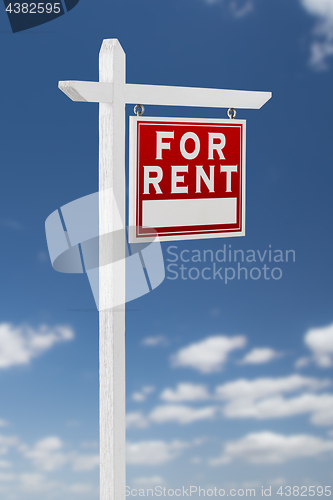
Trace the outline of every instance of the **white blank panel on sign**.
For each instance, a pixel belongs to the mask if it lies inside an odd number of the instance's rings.
[[[167,200],[147,200],[143,201],[143,227],[189,226],[209,224],[232,224],[237,222],[237,198],[218,198],[216,199],[189,199]]]

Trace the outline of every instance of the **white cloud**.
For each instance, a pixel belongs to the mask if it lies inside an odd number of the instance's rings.
[[[31,449],[28,448],[24,453],[25,456],[33,462],[36,467],[40,470],[47,471],[53,471],[59,469],[69,461],[69,457],[63,452],[63,443],[57,436],[51,436],[38,441],[34,445]]]
[[[232,16],[236,18],[240,18],[244,17],[249,14],[254,10],[254,7],[253,0],[220,0],[221,3],[224,3],[229,10]],[[209,4],[213,4],[217,3],[218,0],[207,0],[205,1]]]
[[[131,465],[159,465],[164,464],[174,459],[180,455],[183,450],[189,446],[188,443],[176,440],[169,443],[161,440],[159,441],[143,441],[134,443],[132,442],[127,442],[127,463]]]
[[[68,450],[62,440],[56,436],[50,436],[38,441],[32,446],[27,445],[15,436],[6,436],[0,435],[0,481],[1,499],[4,493],[8,494],[8,498],[23,498],[21,494],[35,495],[30,498],[37,498],[36,493],[54,492],[62,496],[69,492],[72,493],[84,494],[93,492],[96,497],[99,490],[85,483],[78,483],[73,485],[61,483],[52,479],[48,473],[52,473],[63,467],[68,471],[69,468],[77,472],[85,472],[97,468],[99,464],[99,458],[97,454],[83,454],[79,453],[74,450]],[[16,454],[16,461],[10,461],[2,459],[2,456],[11,454]],[[31,473],[31,465],[36,469]],[[19,466],[19,472],[14,468]]]
[[[68,491],[71,493],[77,494],[79,495],[92,493],[94,489],[93,485],[88,483],[75,483],[77,484],[73,484],[68,487]]]
[[[228,358],[229,354],[234,350],[245,347],[246,343],[246,336],[241,336],[229,337],[221,335],[212,336],[181,349],[175,354],[172,356],[171,361],[173,367],[189,367],[197,370],[203,373],[211,373],[221,371]]]
[[[283,463],[298,458],[324,456],[328,453],[332,457],[333,447],[333,440],[324,440],[314,436],[302,434],[288,436],[271,432],[258,432],[249,434],[238,440],[226,442],[222,454],[218,457],[210,460],[209,464],[215,466],[229,463],[234,460],[240,460],[254,464],[274,464]]]
[[[214,418],[216,411],[216,407],[205,407],[196,409],[185,405],[173,405],[162,405],[155,408],[149,415],[149,420],[156,423],[176,422],[180,424],[188,424],[197,421],[201,420],[205,420]]]
[[[168,345],[168,341],[166,337],[163,335],[158,335],[156,336],[152,336],[144,338],[141,342],[142,345],[150,347],[154,347],[160,345],[164,346]]]
[[[6,498],[17,499],[22,498],[67,498],[69,493],[81,495],[92,494],[97,498],[98,494],[98,488],[91,484],[87,483],[83,483],[65,484],[51,479],[46,475],[36,472],[26,472],[17,474],[13,473],[9,474],[0,474],[1,489],[1,493],[7,493]],[[39,496],[38,493],[43,493],[43,496]],[[46,492],[48,496],[44,496]],[[0,498],[4,498],[2,494]],[[28,494],[28,497],[23,494]]]
[[[205,385],[186,383],[179,383],[174,390],[167,388],[160,394],[160,398],[171,403],[157,406],[146,416],[139,412],[132,412],[127,415],[127,426],[134,428],[146,428],[152,423],[156,424],[173,423],[184,425],[203,420],[209,420],[215,418],[218,413],[226,418],[234,418],[241,419],[250,418],[260,420],[293,417],[299,415],[308,414],[313,425],[329,426],[333,425],[333,394],[327,393],[316,394],[315,392],[323,389],[331,385],[330,380],[323,380],[294,374],[286,377],[274,378],[240,379],[217,386],[213,397],[209,394]],[[194,407],[180,403],[187,401],[202,401],[212,399],[216,403],[210,406]],[[223,402],[223,406],[216,406],[217,401]]]
[[[294,366],[295,366],[296,369],[300,369],[305,367],[309,365],[311,361],[311,357],[302,357],[298,359],[297,359]]]
[[[312,43],[310,50],[310,66],[317,70],[322,71],[327,70],[329,66],[326,59],[333,55],[333,41],[332,36],[327,34],[327,39],[320,41],[317,40]],[[330,29],[326,31],[331,31],[331,27]],[[333,27],[332,30],[333,33]]]
[[[14,436],[8,436],[0,435],[0,455],[6,455],[11,448],[19,446],[20,441],[18,437]]]
[[[126,416],[126,424],[127,428],[144,428],[148,427],[149,423],[149,420],[141,413],[143,412],[128,412]]]
[[[313,34],[314,38],[310,48],[310,65],[313,69],[320,70],[324,70],[328,68],[327,59],[333,55],[333,0],[300,0],[301,4],[306,11],[317,19],[317,23],[314,29]]]
[[[86,441],[82,443],[81,442],[81,447],[85,449],[99,449],[99,441]]]
[[[13,474],[6,479],[3,479],[11,482],[10,487],[8,484],[8,489],[4,490],[11,494],[8,498],[22,498],[22,493],[29,493],[29,498],[46,498],[45,496],[36,497],[36,494],[41,493],[51,493],[52,498],[57,498],[68,497],[67,493],[82,495],[91,494],[93,493],[97,498],[99,489],[88,483],[82,483],[66,484],[56,481],[50,479],[47,475],[36,472],[35,473],[27,472],[29,473]],[[30,494],[34,494],[34,497],[30,497]],[[51,498],[51,496],[46,497]]]
[[[22,454],[31,461],[38,470],[48,472],[54,471],[59,469],[66,465],[70,465],[73,470],[78,471],[89,471],[99,466],[99,454],[78,454],[80,453],[65,450],[65,446],[62,440],[56,436],[50,436],[36,442],[31,448],[26,445],[22,445]]]
[[[147,428],[151,423],[162,424],[172,422],[180,424],[189,424],[201,420],[213,419],[217,411],[217,408],[212,406],[207,407],[195,408],[186,405],[176,404],[165,404],[156,407],[146,416],[140,411],[127,413],[126,420],[127,428],[133,428],[140,429]]]
[[[324,388],[331,384],[329,380],[320,380],[295,374],[287,377],[275,378],[260,378],[253,380],[242,379],[227,383],[216,388],[216,397],[227,402],[222,409],[222,414],[228,418],[254,418],[260,420],[274,418],[284,418],[309,413],[311,422],[316,425],[333,425],[333,394],[315,394],[312,392],[308,392],[292,397],[286,398],[282,395],[306,389],[308,391],[316,391]]]
[[[323,395],[322,401],[318,401],[317,408],[315,406],[313,409],[313,413],[311,417],[311,421],[314,425],[327,426],[333,426],[333,395]],[[326,396],[326,398],[323,397]]]
[[[288,480],[283,477],[276,477],[278,478],[268,480],[267,484],[270,485],[274,486],[278,486],[287,484]]]
[[[333,19],[333,4],[332,0],[301,0],[302,5],[310,14],[324,18],[328,18]]]
[[[239,362],[242,364],[262,364],[267,363],[281,356],[282,355],[278,352],[270,348],[266,347],[262,348],[255,348],[245,355],[243,359]]]
[[[168,388],[164,389],[162,393],[160,394],[160,398],[165,401],[172,402],[197,401],[207,400],[210,396],[205,385],[200,384],[184,383],[186,382],[178,384],[175,390]]]
[[[312,351],[314,360],[320,368],[328,368],[333,366],[333,324],[322,328],[316,328],[308,330],[304,337],[304,341],[308,348]]]
[[[311,422],[316,425],[333,425],[333,395],[329,394],[323,394],[319,395],[313,394],[303,394],[293,398],[286,399],[281,396],[278,396],[257,401],[243,400],[236,400],[230,403],[224,408],[223,412],[226,417],[233,418],[254,418],[260,420],[274,418],[285,418],[308,413],[311,414]]]
[[[155,387],[153,386],[146,386],[142,387],[141,391],[134,392],[131,397],[132,399],[133,400],[137,402],[142,402],[146,400],[148,395],[155,391]]]
[[[314,378],[306,377],[296,374],[285,377],[275,378],[258,378],[253,380],[241,379],[224,384],[216,387],[216,393],[217,397],[226,400],[232,400],[244,398],[248,400],[252,400],[287,392],[294,392],[306,388],[312,390],[317,390],[327,386],[330,383],[326,380],[319,380]]]
[[[24,490],[30,492],[37,492],[48,491],[54,489],[58,489],[59,485],[58,483],[53,481],[49,481],[46,476],[38,473],[26,473],[19,475],[17,479],[19,480],[20,486]]]
[[[0,460],[0,469],[6,468],[10,468],[12,465],[12,463],[7,460]]]
[[[240,3],[236,0],[231,0],[230,3],[230,8],[231,12],[236,18],[240,18],[244,17],[250,13],[254,10],[254,6],[252,0],[247,0]]]
[[[16,475],[12,473],[2,473],[1,471],[0,476],[0,482],[11,482],[15,480],[16,480]]]
[[[132,428],[146,428],[152,423],[156,424],[173,423],[184,425],[203,420],[209,420],[220,414],[227,418],[251,418],[259,420],[278,418],[285,418],[303,414],[309,414],[311,423],[315,425],[333,425],[333,393],[315,394],[315,392],[327,387],[331,384],[330,380],[323,380],[294,374],[286,377],[275,378],[239,379],[216,387],[214,396],[209,394],[205,385],[186,383],[179,383],[175,389],[166,388],[160,395],[161,399],[170,403],[157,406],[147,416],[140,412],[132,412],[127,415],[127,427]],[[187,401],[204,401],[209,399],[214,401],[214,405],[198,407],[194,407],[180,403]],[[304,392],[288,398],[284,397],[300,391]],[[216,402],[224,402],[223,406],[216,405]]]
[[[74,332],[70,327],[58,325],[53,328],[43,325],[37,330],[25,325],[16,327],[9,323],[0,323],[0,369],[6,369],[13,366],[29,364],[32,359],[44,353],[58,343],[72,340],[74,337]]]
[[[156,475],[155,476],[149,477],[142,477],[136,478],[132,481],[138,486],[145,487],[152,487],[157,485],[161,485],[165,483],[165,481],[163,477]]]
[[[75,454],[72,458],[72,466],[73,470],[78,471],[89,471],[94,469],[99,466],[100,460],[99,458],[99,454],[88,455]]]

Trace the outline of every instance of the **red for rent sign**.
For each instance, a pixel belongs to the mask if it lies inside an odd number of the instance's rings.
[[[245,235],[245,140],[246,126],[244,120],[159,118],[147,117],[130,117],[130,226],[135,227],[135,232],[130,235],[131,242],[149,241],[158,234],[161,241],[240,236]]]

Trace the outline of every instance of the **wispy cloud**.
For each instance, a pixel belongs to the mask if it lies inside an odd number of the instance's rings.
[[[333,425],[333,394],[316,394],[310,391],[317,391],[330,385],[329,381],[295,375],[286,377],[278,378],[260,378],[253,380],[242,379],[224,384],[216,388],[216,396],[227,402],[222,409],[222,414],[228,418],[253,418],[259,420],[278,418],[285,418],[303,414],[310,414],[311,422],[316,425]],[[308,391],[293,397],[286,398],[285,394],[295,393],[305,389]]]
[[[320,389],[328,386],[329,382],[328,380],[323,381],[315,378],[305,377],[297,374],[293,374],[288,376],[275,378],[267,377],[259,378],[251,380],[243,378],[218,386],[217,385],[216,392],[218,398],[230,400],[243,398],[244,399],[253,399],[253,400],[265,397],[288,392],[294,392],[306,388],[314,390]]]
[[[38,473],[34,473],[28,472],[30,473],[17,474],[14,478],[15,483],[19,485],[20,489],[27,492],[32,493],[47,492],[53,490],[59,490],[60,484],[53,480],[48,479],[45,475]]]
[[[149,477],[139,477],[134,479],[133,481],[136,486],[145,487],[152,487],[158,485],[163,485],[165,482],[164,478],[160,476],[156,475]]]
[[[43,325],[36,329],[26,325],[16,326],[9,323],[0,323],[0,369],[7,369],[19,365],[26,365],[30,363],[32,359],[41,355],[52,348],[56,344],[69,341],[74,339],[74,331],[68,326],[57,325],[53,327]]]
[[[0,468],[1,498],[26,498],[25,494],[28,494],[28,498],[36,498],[36,494],[41,493],[52,492],[52,498],[64,497],[68,499],[68,493],[81,494],[80,498],[89,499],[84,494],[97,495],[98,490],[97,486],[86,482],[68,483],[62,483],[52,477],[54,473],[62,469],[71,470],[79,474],[94,470],[99,467],[99,455],[95,453],[82,453],[67,445],[57,436],[48,436],[35,442],[31,445],[24,442],[18,436],[0,435]],[[35,497],[29,497],[30,493]]]
[[[332,0],[299,0],[301,1],[301,5],[311,14],[316,16],[320,16],[322,18],[326,18],[333,19],[333,4]]]
[[[24,447],[24,456],[33,462],[36,467],[40,470],[45,471],[53,471],[58,469],[65,465],[69,461],[69,457],[63,452],[63,443],[58,437],[52,436],[43,439],[35,443],[34,447]]]
[[[261,420],[294,417],[300,415],[309,414],[311,424],[325,426],[333,425],[333,393],[317,393],[332,385],[330,380],[325,380],[293,374],[285,377],[248,379],[242,378],[217,386],[214,393],[210,393],[205,385],[186,382],[179,383],[175,389],[167,388],[161,392],[160,399],[168,403],[157,406],[145,415],[141,412],[132,412],[127,415],[127,424],[129,428],[146,428],[152,424],[160,424],[173,423],[185,425],[204,420],[210,420],[219,416],[229,419],[252,419]],[[191,406],[183,403],[197,403],[211,400],[211,406]]]
[[[81,496],[87,494],[92,495],[97,493],[96,489],[92,484],[88,483],[74,483],[68,487],[68,491],[75,494],[79,495],[79,498],[83,497]]]
[[[70,466],[72,470],[79,471],[89,471],[99,466],[99,454],[84,454],[68,448],[62,440],[57,436],[49,436],[37,441],[32,445],[25,444],[18,436],[10,436],[0,435],[0,456],[7,458],[13,450],[34,466],[38,473],[50,472],[58,470],[66,466]],[[1,464],[5,467],[7,464]]]
[[[141,412],[129,412],[126,417],[126,422],[127,428],[131,428],[142,429],[146,428],[152,424],[159,424],[174,423],[182,425],[191,424],[198,421],[206,420],[210,420],[214,418],[218,410],[217,406],[210,406],[195,408],[187,405],[175,404],[166,404],[164,405],[160,405],[156,407],[146,416]]]
[[[145,337],[141,342],[141,344],[148,347],[165,346],[169,345],[168,344],[168,339],[163,335],[155,335],[157,336],[153,336]]]
[[[333,0],[298,0],[301,6],[307,14],[313,17],[315,21],[311,34],[309,65],[313,70],[322,71],[329,69],[329,60],[333,55]],[[234,19],[238,19],[243,18],[251,14],[255,8],[256,0],[205,0],[208,5],[212,4],[221,3],[230,13]]]
[[[287,398],[280,396],[265,399],[258,401],[234,401],[226,406],[223,411],[224,415],[230,418],[254,418],[258,420],[283,418],[306,414],[311,414],[311,422],[316,425],[333,425],[333,394],[323,394],[319,395],[313,394],[303,394],[292,398]]]
[[[11,448],[15,448],[19,446],[20,442],[19,438],[15,436],[12,436],[0,435],[0,455],[3,456],[7,455]]]
[[[310,58],[309,62],[311,67],[316,70],[324,70],[328,69],[328,58],[333,55],[333,0],[300,0],[301,4],[306,11],[316,19],[316,23],[312,33],[313,39],[310,48]]]
[[[252,0],[241,0],[243,1],[235,0],[231,0],[229,4],[231,13],[232,13],[234,17],[239,18],[245,17],[247,15],[251,13],[254,9],[254,5]]]
[[[11,467],[12,465],[13,464],[9,461],[7,460],[0,460],[0,469],[6,469]],[[1,472],[0,475],[1,477]]]
[[[134,401],[139,402],[143,402],[147,400],[148,395],[155,391],[155,387],[153,386],[145,386],[139,391],[137,391],[132,394],[131,399]]]
[[[287,462],[294,459],[308,457],[327,456],[331,457],[333,450],[333,440],[326,440],[310,435],[305,434],[293,435],[285,435],[264,431],[265,432],[252,433],[245,436],[238,440],[230,441],[226,443],[220,456],[210,460],[210,465],[215,466],[227,464],[235,460],[239,460],[254,464],[275,464]]]
[[[149,415],[149,420],[156,423],[165,423],[172,422],[182,424],[189,424],[197,421],[213,419],[218,408],[211,406],[199,408],[193,408],[189,406],[185,405],[174,405],[170,404],[166,405],[157,406]]]
[[[68,494],[78,494],[80,497],[88,500],[93,495],[97,497],[98,493],[98,489],[95,485],[88,483],[79,483],[67,484],[56,481],[44,474],[32,472],[28,472],[26,473],[9,473],[0,475],[1,487],[2,496],[8,494],[7,498],[27,498],[24,494],[28,494],[28,498],[37,498],[36,495],[40,498],[46,498],[44,494],[47,494],[47,498],[51,498],[49,495],[51,494],[52,498],[56,498],[68,497]],[[39,496],[38,494],[42,494],[44,496]]]
[[[31,461],[38,470],[48,472],[58,470],[66,465],[71,467],[74,471],[89,471],[99,466],[99,454],[83,454],[69,450],[67,451],[64,443],[58,436],[50,436],[38,441],[31,447],[24,445],[21,446],[22,453],[24,457]]]
[[[304,337],[304,342],[308,348],[312,351],[312,358],[300,358],[297,362],[297,367],[302,368],[300,367],[306,366],[312,359],[320,368],[329,368],[333,366],[333,324],[320,328],[314,328],[307,331]]]
[[[147,417],[145,417],[141,411],[136,411],[138,412],[128,412],[126,415],[126,425],[128,429],[133,428],[141,429],[146,428],[148,427],[150,423]]]
[[[74,471],[80,471],[84,472],[92,470],[98,467],[100,462],[99,454],[82,454],[76,453],[71,456],[71,458],[72,466]]]
[[[254,5],[253,0],[205,0],[209,4],[214,4],[218,2],[224,4],[234,18],[241,18],[246,16],[250,14],[254,9]]]
[[[176,440],[169,442],[161,440],[155,441],[127,442],[127,463],[130,465],[161,465],[173,460],[179,456],[183,450],[189,447],[191,444],[183,441]]]
[[[191,401],[193,402],[206,400],[210,398],[208,391],[206,386],[202,384],[194,384],[187,382],[182,382],[184,383],[179,383],[175,389],[168,388],[164,389],[160,395],[160,399],[169,402],[180,402]]]
[[[282,354],[275,350],[268,347],[264,347],[262,348],[255,348],[245,355],[243,359],[240,362],[240,364],[264,364],[282,356]]]
[[[208,337],[199,342],[193,343],[188,346],[181,349],[171,357],[171,362],[173,367],[188,367],[207,374],[221,371],[231,352],[238,349],[244,348],[246,344],[246,336],[239,336],[229,337],[222,335],[217,335],[215,336]]]

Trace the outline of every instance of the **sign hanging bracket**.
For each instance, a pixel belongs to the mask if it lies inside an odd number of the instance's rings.
[[[138,116],[142,116],[144,113],[145,109],[143,105],[141,104],[136,104],[134,108],[134,113]]]

